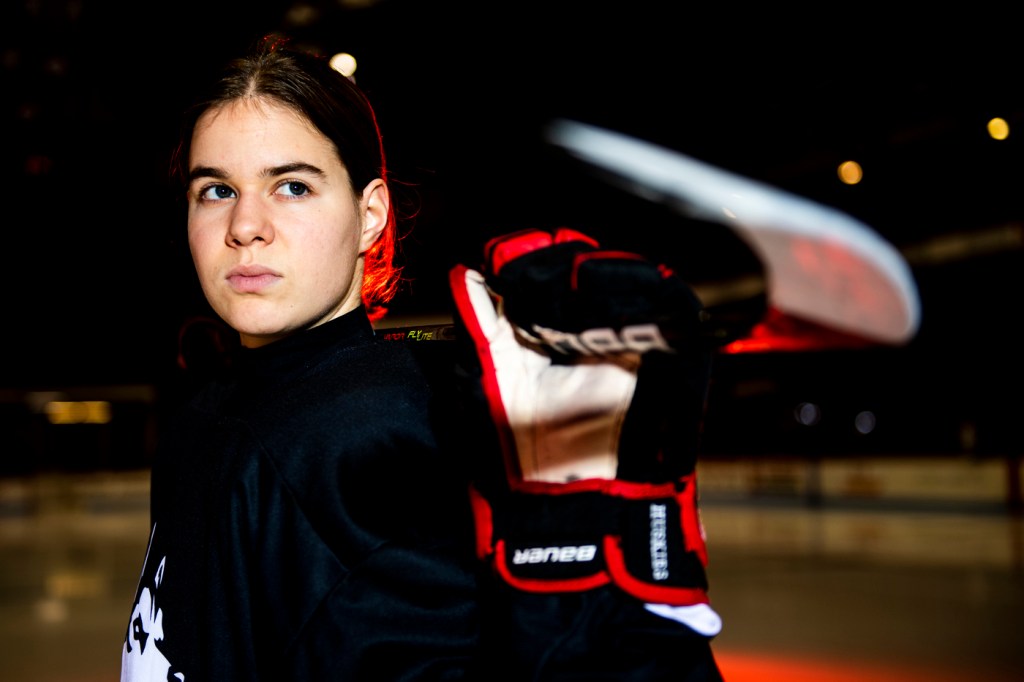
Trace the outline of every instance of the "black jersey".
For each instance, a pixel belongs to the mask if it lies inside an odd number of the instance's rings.
[[[323,325],[257,349],[242,349],[227,380],[214,382],[188,403],[161,443],[152,473],[151,537],[124,647],[122,680],[352,680],[461,679],[477,639],[477,598],[465,477],[438,446],[435,404],[429,384],[406,346],[378,340],[361,308]]]

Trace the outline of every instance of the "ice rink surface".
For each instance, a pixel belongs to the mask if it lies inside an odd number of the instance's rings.
[[[802,498],[738,499],[713,483],[740,464],[731,463],[709,472],[703,512],[709,547],[712,603],[726,623],[715,644],[727,682],[852,682],[857,679],[878,682],[1007,682],[1024,679],[1024,519],[994,508],[929,508],[881,504],[808,504]],[[52,475],[0,480],[0,679],[9,682],[98,682],[118,679],[121,646],[148,534],[148,471],[107,474]]]

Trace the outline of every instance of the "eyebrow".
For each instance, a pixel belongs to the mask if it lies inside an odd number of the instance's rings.
[[[292,173],[301,172],[311,174],[323,179],[327,175],[323,170],[311,164],[303,162],[293,162],[277,166],[265,168],[261,173],[261,177],[275,177]],[[189,183],[193,182],[196,178],[207,177],[218,179],[226,179],[229,175],[224,169],[210,166],[199,166],[190,170],[188,176]]]

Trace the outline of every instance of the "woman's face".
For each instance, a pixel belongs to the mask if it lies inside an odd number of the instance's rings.
[[[375,242],[387,222],[389,196],[382,179],[371,182],[359,195],[352,192],[349,176],[331,141],[293,110],[272,100],[237,101],[205,113],[194,128],[189,161],[188,216],[189,246],[204,294],[217,314],[240,333],[243,346],[256,347],[335,318],[361,305],[362,254]]]

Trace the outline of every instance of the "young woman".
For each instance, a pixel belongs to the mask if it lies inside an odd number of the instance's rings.
[[[164,434],[152,472],[151,534],[122,652],[122,680],[430,680],[493,679],[517,649],[524,660],[542,658],[553,634],[538,623],[532,642],[515,636],[522,627],[503,624],[508,602],[490,583],[476,556],[466,471],[447,444],[451,416],[441,409],[430,376],[406,346],[375,337],[371,321],[396,290],[395,224],[381,139],[371,106],[353,82],[331,69],[326,60],[269,41],[235,63],[187,115],[176,166],[188,192],[188,241],[201,288],[216,314],[240,335],[241,346],[228,371],[198,392]],[[699,644],[700,670],[715,670],[704,637],[682,636]],[[518,608],[517,622],[543,617],[530,602]],[[491,637],[488,622],[501,623]]]
[[[376,342],[368,313],[387,300],[395,288],[395,230],[384,158],[372,110],[358,89],[321,59],[265,45],[262,51],[233,65],[214,91],[189,112],[178,160],[188,193],[188,239],[201,286],[214,311],[239,334],[242,347],[231,376],[214,383],[187,406],[161,446],[152,477],[152,534],[123,653],[123,679],[295,680],[302,679],[442,679],[464,669],[477,639],[475,580],[465,534],[470,523],[464,482],[436,441],[428,384],[401,345]]]

